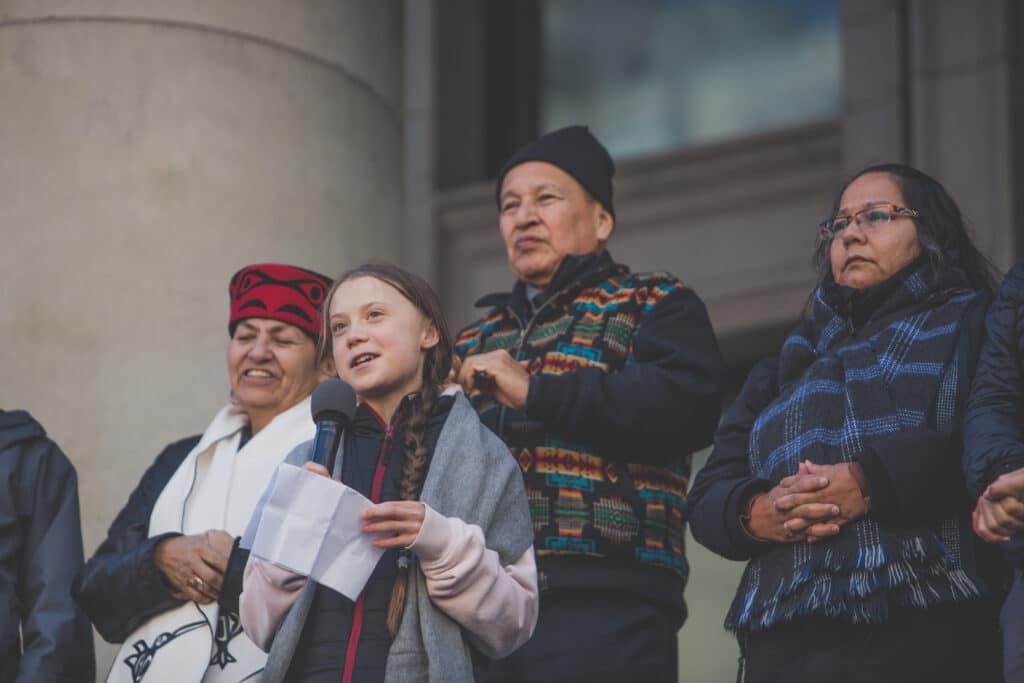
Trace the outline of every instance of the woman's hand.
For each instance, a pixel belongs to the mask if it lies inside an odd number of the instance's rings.
[[[831,465],[821,465],[805,462],[800,464],[798,476],[819,476],[828,480],[828,485],[811,492],[793,492],[779,498],[776,503],[777,510],[788,518],[784,524],[787,530],[804,536],[812,543],[839,533],[840,527],[865,515],[870,511],[870,499],[866,494],[867,482],[859,463],[843,463]],[[830,506],[834,513],[828,517],[821,517],[822,505]]]
[[[158,543],[154,552],[154,563],[174,589],[174,598],[206,604],[217,600],[235,538],[222,530],[209,530],[199,534],[167,538]]]
[[[802,495],[813,495],[829,485],[828,477],[803,472],[786,478],[766,493],[757,494],[751,498],[749,505],[749,517],[745,526],[750,535],[759,540],[788,543],[806,540],[806,534],[788,528],[786,524],[792,518],[790,514],[781,510],[778,505],[779,501],[789,496]],[[811,521],[820,522],[833,518],[839,512],[833,504],[810,504],[802,511]]]
[[[986,490],[978,500],[972,516],[974,530],[984,540],[990,542],[1005,542],[1024,529],[1024,503],[1021,499],[1024,495],[1024,469],[1019,469],[999,476]]]
[[[376,538],[372,542],[375,546],[383,548],[408,548],[416,540],[425,517],[425,505],[417,501],[391,501],[377,504],[363,512],[361,518],[365,521],[361,530],[365,533],[380,533],[393,535]]]

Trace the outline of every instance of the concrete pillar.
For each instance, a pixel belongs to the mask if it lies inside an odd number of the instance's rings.
[[[1013,69],[1013,43],[1020,40],[1019,25],[1009,21],[1016,11],[1016,0],[994,0],[978,3],[961,0],[910,0],[911,145],[913,164],[942,180],[971,224],[978,247],[1005,271],[1023,251],[1016,234],[1019,186],[1014,180],[1013,92],[1023,87]]]
[[[1022,47],[1024,40],[1024,12],[1014,0],[993,0],[981,3],[962,0],[842,0],[843,83],[843,166],[846,174],[882,160],[907,162],[940,179],[956,200],[970,223],[978,246],[1004,271],[1023,253],[1024,207],[1018,188],[1024,153],[1019,113],[1024,99]]]
[[[0,0],[0,150],[0,340],[0,407],[30,409],[78,467],[86,549],[90,554],[142,473],[166,442],[202,431],[229,395],[225,363],[228,278],[240,266],[262,260],[284,261],[334,274],[369,257],[398,259],[402,172],[402,5],[400,0],[329,2],[310,0],[179,0],[163,3],[123,0]],[[101,678],[113,651],[97,642]]]
[[[404,140],[404,208],[401,239],[401,261],[404,266],[419,274],[437,287],[439,280],[437,232],[434,199],[437,188],[437,146],[436,141],[437,119],[436,103],[437,91],[437,72],[436,45],[438,8],[435,0],[404,0],[404,113],[403,118]]]
[[[906,20],[905,0],[843,0],[840,5],[841,19],[843,160],[843,172],[848,175],[870,164],[893,161],[906,162],[910,159],[906,131],[908,114]]]

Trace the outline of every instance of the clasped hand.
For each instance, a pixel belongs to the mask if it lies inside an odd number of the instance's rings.
[[[838,534],[842,526],[867,514],[870,509],[870,498],[866,496],[866,481],[858,463],[843,463],[832,465],[819,465],[805,461],[799,465],[798,473],[785,478],[767,492],[756,495],[751,499],[747,529],[751,535],[760,540],[788,543],[806,541],[813,543]]]
[[[406,548],[412,545],[418,536],[425,517],[425,505],[418,501],[390,501],[376,504],[360,513],[363,524],[361,529],[363,533],[386,534],[372,540],[373,545],[383,548]],[[303,468],[316,474],[330,478],[328,471],[321,465],[308,461]]]
[[[984,540],[990,542],[1003,542],[1009,540],[1024,528],[1024,473],[1024,468],[1003,474],[997,478],[978,499],[972,517],[974,530]]]

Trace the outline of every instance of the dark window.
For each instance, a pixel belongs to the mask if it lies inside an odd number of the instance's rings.
[[[542,85],[539,126],[544,131],[579,122],[588,122],[616,157],[640,155],[678,147],[711,142],[836,116],[840,105],[840,58],[838,1],[780,0],[596,0],[542,0]]]
[[[838,116],[840,103],[839,0],[447,0],[438,4],[438,179],[441,187],[451,187],[493,177],[513,150],[542,132],[577,123],[588,124],[617,158],[656,153],[664,150],[712,142]]]

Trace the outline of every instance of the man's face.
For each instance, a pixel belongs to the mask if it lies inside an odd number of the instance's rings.
[[[592,253],[601,249],[613,230],[613,219],[600,203],[592,199],[580,184],[566,172],[547,162],[531,161],[516,166],[509,171],[503,181],[500,196],[500,229],[504,240],[511,269],[518,279],[537,287],[548,285],[565,256]]]

